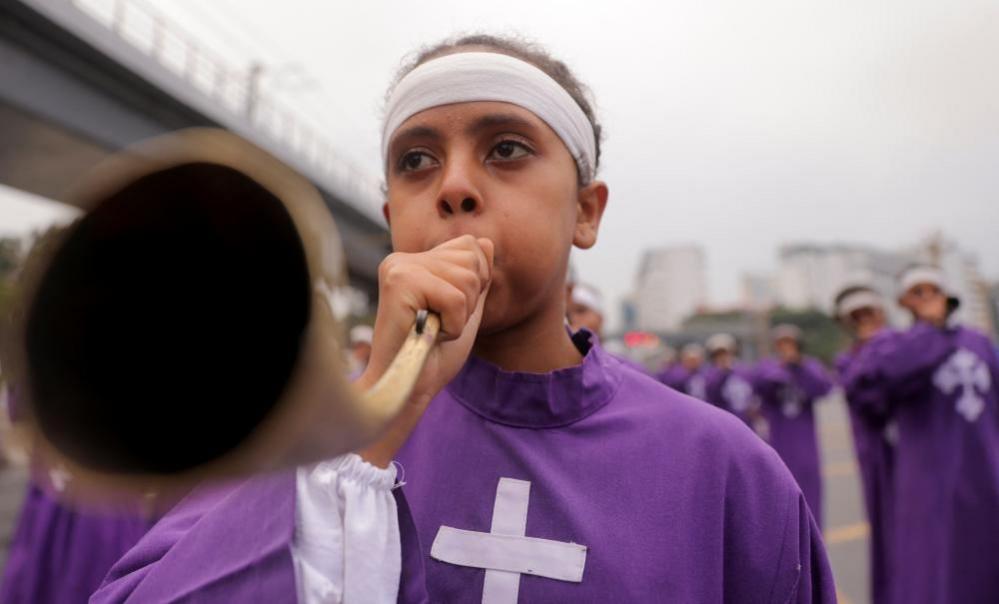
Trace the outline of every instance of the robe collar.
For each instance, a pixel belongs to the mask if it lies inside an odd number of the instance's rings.
[[[514,427],[539,429],[563,427],[581,420],[596,412],[610,402],[622,382],[621,362],[603,350],[591,332],[582,328],[570,337],[583,356],[582,364],[545,373],[509,372],[474,356],[470,357],[458,375],[447,385],[447,392],[466,408],[490,421]]]

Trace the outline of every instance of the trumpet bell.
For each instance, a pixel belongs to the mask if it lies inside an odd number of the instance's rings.
[[[361,447],[377,437],[401,409],[434,337],[432,332],[409,343],[421,350],[404,371],[390,368],[392,378],[368,398],[349,386],[342,357],[345,263],[338,233],[321,197],[309,183],[262,150],[230,134],[214,130],[192,130],[153,140],[112,158],[78,186],[69,199],[87,213],[56,240],[25,279],[25,297],[16,324],[21,353],[15,365],[15,382],[22,384],[28,410],[46,451],[81,475],[148,485],[188,484],[201,478],[251,473],[324,459]]]

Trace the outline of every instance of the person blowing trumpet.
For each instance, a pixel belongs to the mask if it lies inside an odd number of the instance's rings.
[[[564,64],[533,45],[491,36],[470,36],[428,47],[406,66],[389,96],[382,145],[388,197],[384,207],[394,250],[379,270],[379,299],[369,364],[356,383],[363,388],[384,372],[422,308],[440,314],[443,338],[419,377],[407,408],[378,442],[350,455],[299,470],[201,490],[182,503],[118,564],[93,602],[157,602],[188,598],[208,601],[389,602],[741,601],[767,594],[781,602],[834,602],[835,592],[821,539],[799,488],[776,454],[732,416],[680,394],[612,359],[588,330],[567,332],[565,284],[570,249],[594,247],[609,197],[608,185],[598,178],[601,132],[586,89]],[[394,461],[405,468],[405,483],[398,486]]]

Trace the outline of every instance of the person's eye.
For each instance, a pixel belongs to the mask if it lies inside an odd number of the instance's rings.
[[[510,161],[520,159],[534,153],[527,145],[518,141],[508,139],[500,142],[491,150],[488,159],[504,161]]]
[[[437,163],[435,157],[424,151],[413,150],[403,154],[398,163],[398,168],[400,172],[416,172],[431,167]]]

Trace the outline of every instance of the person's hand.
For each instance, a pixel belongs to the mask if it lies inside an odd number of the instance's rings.
[[[466,235],[450,240],[422,253],[392,253],[379,266],[379,299],[369,365],[355,384],[363,390],[373,385],[388,367],[412,328],[418,311],[425,309],[438,314],[441,320],[439,343],[431,350],[406,407],[381,440],[361,452],[362,457],[377,465],[386,466],[407,437],[432,398],[457,375],[470,354],[480,323],[491,277],[494,247],[491,241]]]

